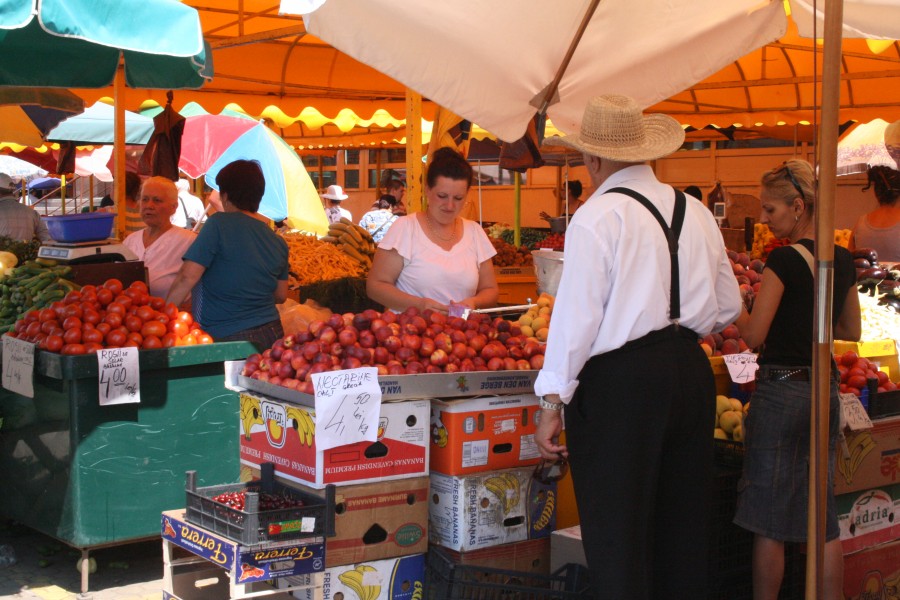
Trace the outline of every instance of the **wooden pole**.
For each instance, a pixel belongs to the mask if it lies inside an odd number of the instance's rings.
[[[117,208],[117,236],[119,240],[124,240],[125,232],[127,204],[125,192],[126,185],[125,168],[125,112],[124,108],[125,90],[124,67],[121,61],[114,79],[114,173],[114,203]]]
[[[521,173],[517,171],[514,174],[514,240],[513,242],[514,246],[518,248],[521,244],[521,230],[520,226],[521,214]]]
[[[406,88],[406,156],[408,212],[411,213],[423,210],[424,206],[423,189],[422,136],[421,118],[422,112],[422,95],[408,88]]]
[[[843,0],[837,0],[825,6],[825,20],[823,66],[823,88],[818,165],[819,173],[818,195],[815,209],[816,253],[815,288],[815,312],[812,371],[814,375],[812,394],[808,525],[806,591],[806,599],[813,600],[824,596],[823,584],[826,500],[828,484],[828,444],[832,349],[833,345],[832,315],[834,244],[834,199],[836,188],[836,165],[839,107]]]

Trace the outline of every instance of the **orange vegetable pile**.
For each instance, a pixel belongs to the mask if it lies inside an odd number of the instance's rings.
[[[107,348],[130,347],[149,349],[212,343],[212,338],[195,323],[190,313],[180,310],[172,303],[166,303],[164,299],[150,295],[146,284],[141,281],[134,282],[126,289],[118,279],[109,279],[99,286],[85,285],[78,291],[69,292],[62,300],[54,302],[47,308],[30,311],[16,323],[13,331],[7,334],[37,344],[39,349],[69,355],[84,354]]]

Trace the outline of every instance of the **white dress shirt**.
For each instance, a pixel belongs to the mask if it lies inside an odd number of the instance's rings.
[[[670,259],[664,232],[649,210],[634,199],[618,193],[603,195],[606,190],[619,186],[629,188],[645,196],[657,207],[667,224],[671,224],[675,198],[672,187],[658,181],[649,165],[636,165],[616,172],[605,181],[573,216],[566,233],[563,271],[554,307],[544,365],[535,383],[535,393],[539,395],[557,394],[568,404],[578,385],[577,376],[589,358],[621,347],[627,342],[669,325]],[[684,223],[679,240],[680,292],[681,324],[701,336],[720,330],[737,319],[741,309],[739,288],[726,254],[722,236],[711,213],[697,200],[688,196]],[[624,376],[652,375],[653,365],[635,365],[635,372]]]

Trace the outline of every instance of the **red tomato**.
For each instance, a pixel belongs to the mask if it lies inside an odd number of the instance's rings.
[[[66,305],[63,301],[56,301],[51,303],[50,307],[56,314],[58,318],[63,317]]]
[[[121,281],[115,278],[111,278],[103,283],[103,287],[110,290],[114,295],[118,295],[122,293],[124,287]]]
[[[83,324],[82,321],[79,317],[73,316],[69,316],[62,322],[62,327],[66,330],[76,328],[81,329]]]
[[[108,316],[111,313],[120,314],[118,315],[124,316],[127,311],[127,307],[119,302],[111,302],[106,308]]]
[[[37,321],[33,321],[35,322],[31,322],[26,326],[25,333],[28,337],[33,337],[37,335],[37,334],[41,332],[41,323]]]
[[[40,328],[42,332],[50,334],[54,330],[60,327],[59,322],[55,319],[41,322]]]
[[[126,296],[130,298],[134,304],[138,304],[142,294],[142,292],[132,287],[129,287],[122,292],[122,295]]]
[[[19,319],[15,324],[14,329],[15,333],[19,334],[23,334],[28,325],[23,319]]]
[[[83,311],[82,319],[83,323],[89,323],[95,325],[101,321],[101,316],[99,312],[93,309],[88,308]]]
[[[128,340],[133,342],[139,348],[143,341],[143,336],[138,332],[129,332],[127,336]]]
[[[61,349],[61,354],[66,355],[80,355],[86,353],[86,349],[85,345],[78,343],[66,343]]]
[[[97,300],[102,306],[106,306],[113,301],[114,297],[113,292],[108,289],[104,287],[105,288],[99,288],[96,293]]]
[[[161,339],[162,344],[164,348],[169,348],[175,346],[177,342],[177,338],[174,334],[170,332],[165,334]]]
[[[82,341],[82,330],[79,328],[72,328],[65,331],[63,335],[64,342],[67,344],[80,344]]]
[[[49,335],[46,340],[46,349],[51,352],[59,353],[65,342],[62,337],[58,335]]]
[[[166,324],[170,321],[170,318],[165,314],[161,312],[157,312],[153,319],[153,320]]]
[[[104,340],[104,333],[98,329],[93,327],[82,330],[82,342],[86,344],[93,343],[102,344]]]
[[[190,312],[183,311],[179,311],[177,316],[178,320],[185,323],[189,327],[194,324],[194,320]]]
[[[164,309],[165,305],[165,300],[162,298],[154,296],[149,296],[149,305],[155,310],[160,311]]]
[[[176,305],[172,303],[166,303],[162,311],[165,315],[171,319],[173,319],[177,317],[179,311]]]
[[[105,335],[113,329],[112,325],[104,321],[99,322],[101,323],[96,324],[96,329]]]
[[[141,306],[137,308],[136,315],[144,322],[148,321],[154,318],[157,312],[149,306]]]
[[[115,297],[115,301],[124,305],[126,309],[130,307],[134,304],[133,300],[129,297],[123,294],[120,294]]]
[[[141,346],[142,349],[157,349],[163,347],[162,341],[155,335],[150,335],[145,337]]]
[[[201,333],[197,339],[197,344],[210,344],[214,342],[213,338],[209,334],[205,333]]]
[[[131,347],[140,348],[140,345],[135,342],[134,340],[130,339],[126,339],[126,341],[123,345],[122,347]]]
[[[111,328],[116,328],[122,325],[123,321],[123,315],[116,312],[108,312],[103,318],[102,322],[109,324]]]
[[[144,322],[139,316],[135,315],[128,315],[124,321],[124,325],[128,330],[130,332],[140,332]]]
[[[85,353],[93,353],[99,350],[103,349],[102,344],[94,343],[85,344]]]
[[[148,336],[153,336],[160,338],[167,333],[166,325],[158,321],[153,320],[145,322],[141,330],[141,334],[145,337],[145,343]]]
[[[82,303],[67,305],[63,314],[67,317],[76,317],[81,318],[83,314],[83,306]]]
[[[149,289],[147,284],[143,281],[139,280],[135,280],[129,285],[129,289],[137,290],[143,293],[149,293]]]
[[[97,302],[97,295],[96,291],[85,292],[83,287],[81,291],[82,295],[82,303],[88,303],[93,304]]]
[[[196,337],[192,334],[188,334],[179,340],[178,345],[183,346],[196,345],[197,343]]]
[[[64,303],[68,305],[77,303],[82,301],[82,296],[81,292],[73,290],[67,294],[64,298]]]
[[[105,337],[105,341],[108,347],[121,347],[127,340],[127,334],[116,328],[110,331]]]
[[[181,338],[189,333],[189,326],[179,319],[169,321],[168,326],[168,331],[172,333],[176,338]]]
[[[25,323],[30,323],[39,321],[39,310],[32,310],[27,312],[23,318],[27,322]]]
[[[96,294],[97,290],[96,286],[92,284],[88,284],[81,287],[81,291],[83,295],[85,294],[92,293]]]
[[[46,308],[39,311],[39,316],[38,314],[39,321],[44,322],[50,321],[52,320],[56,320],[57,316],[55,310],[48,308]]]

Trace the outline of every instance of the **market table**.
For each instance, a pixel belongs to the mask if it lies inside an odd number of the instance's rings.
[[[77,548],[86,560],[88,549],[159,536],[159,516],[162,511],[185,506],[184,472],[195,469],[203,475],[202,486],[238,481],[238,394],[224,387],[224,361],[244,358],[256,350],[248,341],[140,351],[140,404],[98,405],[98,362],[95,355],[67,356],[41,351],[36,352],[34,374],[34,400],[0,389],[0,411],[5,419],[0,434],[0,476],[6,483],[0,503],[0,513]]]

